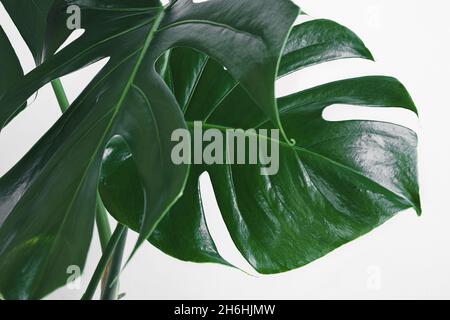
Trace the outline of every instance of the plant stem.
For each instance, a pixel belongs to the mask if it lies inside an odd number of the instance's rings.
[[[102,252],[105,252],[106,248],[111,237],[111,229],[108,220],[108,214],[101,199],[99,192],[97,190],[96,213],[96,224],[100,241]],[[107,284],[107,280],[110,268],[110,264],[109,263],[102,278],[101,293],[103,295]]]
[[[109,268],[108,276],[107,276],[105,285],[101,296],[101,300],[116,300],[118,296],[118,292],[119,284],[118,278],[121,271],[123,254],[126,242],[127,234],[127,229],[125,229],[114,252]]]
[[[105,271],[112,256],[124,233],[128,229],[124,225],[118,224],[102,256],[90,281],[87,289],[82,298],[82,300],[91,300],[93,297],[98,286]]]
[[[51,82],[54,91],[59,104],[60,108],[63,113],[69,108],[69,102],[66,95],[60,79],[56,79]]]

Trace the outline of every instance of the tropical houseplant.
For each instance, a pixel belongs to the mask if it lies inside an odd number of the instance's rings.
[[[139,233],[134,252],[147,241],[173,257],[187,261],[229,264],[219,253],[206,225],[199,185],[199,175],[205,171],[209,173],[223,218],[239,251],[258,272],[266,274],[283,272],[303,266],[380,225],[401,210],[412,208],[421,213],[417,179],[416,134],[411,130],[391,123],[372,121],[326,121],[322,116],[324,109],[334,104],[347,104],[368,107],[400,107],[418,113],[405,87],[395,78],[374,76],[338,81],[275,99],[275,80],[292,72],[328,61],[348,58],[373,59],[370,52],[353,32],[330,20],[314,20],[293,26],[301,10],[289,0],[212,0],[200,3],[189,0],[173,1],[164,6],[157,0],[1,0],[35,58],[36,68],[25,76],[5,34],[0,32],[0,54],[2,65],[0,77],[0,128],[7,126],[26,106],[27,98],[51,81],[64,114],[27,154],[0,181],[0,292],[5,299],[40,299],[66,283],[68,266],[84,266],[95,223],[102,243],[103,256],[83,298],[90,299],[100,281],[104,277],[103,299],[117,299],[117,282],[127,227]],[[277,175],[261,176],[258,165],[174,165],[170,156],[174,144],[170,134],[180,128],[191,129],[195,120],[218,130],[229,128],[275,128],[280,130],[280,168]],[[58,78],[105,58],[109,61],[69,107]],[[84,35],[57,52],[72,31],[66,27],[70,7],[79,10]],[[119,222],[114,234],[109,231],[108,213]]]

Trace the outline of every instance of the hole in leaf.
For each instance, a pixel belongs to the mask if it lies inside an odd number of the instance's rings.
[[[78,30],[74,30],[64,42],[58,49],[56,52],[57,53],[59,52],[66,47],[79,38],[84,34],[85,30],[86,29],[76,29]]]
[[[110,58],[105,58],[73,73],[67,75],[61,78],[68,98],[71,104],[81,93],[100,71],[108,62]]]
[[[386,122],[403,126],[412,130],[418,133],[419,127],[419,122],[416,114],[409,110],[398,107],[393,108],[379,107],[370,107],[358,106],[341,104],[337,104],[328,107],[323,111],[322,115],[325,120],[333,122],[351,120],[368,120]]]
[[[327,83],[356,77],[360,77],[375,74],[384,74],[383,70],[375,63],[369,60],[357,59],[342,59],[323,63],[305,68],[292,73],[276,81],[276,93],[277,97],[281,97],[317,86]]]
[[[233,265],[244,271],[254,275],[258,274],[245,259],[240,252],[233,241],[224,221],[219,208],[209,174],[205,171],[200,177],[200,186],[203,209],[204,209],[206,222],[209,230],[219,252],[222,257]]]

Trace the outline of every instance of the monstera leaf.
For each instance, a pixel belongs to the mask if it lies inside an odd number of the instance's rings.
[[[187,127],[180,107],[170,89],[155,70],[155,61],[169,49],[184,46],[201,51],[223,64],[263,114],[279,127],[280,123],[274,92],[274,81],[279,65],[279,58],[292,25],[298,14],[298,8],[287,0],[235,0],[194,3],[190,0],[173,1],[169,6],[162,7],[158,1],[130,0],[115,1],[56,0],[48,20],[47,32],[64,27],[67,6],[79,5],[85,34],[53,56],[48,56],[39,66],[9,88],[0,98],[0,121],[2,127],[12,120],[28,97],[48,82],[104,58],[110,58],[106,65],[60,119],[20,162],[0,179],[0,292],[7,298],[41,298],[66,282],[68,267],[74,265],[83,268],[91,239],[95,210],[95,199],[102,157],[108,142],[112,139],[120,139],[133,154],[135,169],[142,187],[145,203],[140,211],[137,225],[140,235],[136,248],[151,235],[158,223],[181,195],[188,177],[188,166],[175,166],[170,159],[171,144],[170,136],[175,129]]]
[[[295,140],[295,146],[280,140],[280,166],[278,174],[271,176],[260,175],[260,165],[193,165],[184,194],[158,226],[148,241],[165,252],[179,259],[197,262],[214,262],[228,264],[219,254],[206,225],[199,185],[199,177],[204,171],[209,173],[223,218],[230,234],[240,252],[258,272],[268,274],[281,272],[300,267],[375,228],[403,209],[414,208],[420,213],[416,165],[416,134],[410,130],[395,124],[373,121],[346,121],[330,122],[323,119],[322,114],[325,108],[334,104],[345,104],[369,107],[400,107],[416,112],[414,104],[405,88],[394,78],[377,76],[344,80],[324,85],[278,99],[278,106],[282,122],[289,137]],[[227,128],[275,128],[268,117],[258,107],[241,85],[232,78],[219,63],[205,55],[188,49],[171,50],[168,66],[164,71],[166,80],[175,94],[191,129],[194,121],[203,121],[204,127],[223,131]],[[349,30],[331,21],[316,20],[301,24],[292,30],[281,60],[279,77],[308,66],[336,59],[349,58],[373,58],[361,41]],[[100,189],[107,208],[115,217],[135,230],[139,230],[139,217],[145,202],[143,185],[137,172],[134,155],[124,142],[118,139],[110,144],[105,154]]]

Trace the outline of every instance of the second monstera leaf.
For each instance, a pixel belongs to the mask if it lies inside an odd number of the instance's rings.
[[[280,140],[280,171],[275,176],[260,176],[260,167],[253,165],[193,165],[184,194],[158,226],[149,241],[168,254],[186,261],[228,263],[221,257],[209,232],[205,219],[199,185],[199,176],[205,171],[209,173],[223,218],[233,240],[242,254],[256,270],[262,273],[277,273],[300,267],[377,227],[401,210],[413,208],[420,212],[416,166],[416,134],[410,130],[395,124],[372,121],[351,121],[329,122],[323,119],[322,114],[325,108],[334,104],[346,104],[369,107],[400,107],[416,112],[416,108],[407,91],[396,79],[378,76],[352,79],[334,82],[278,99],[280,117],[289,137],[297,142],[292,146]],[[245,91],[217,62],[205,55],[185,48],[171,50],[163,73],[167,82],[175,94],[191,129],[194,121],[202,121],[204,126],[221,130],[228,128],[275,128]],[[331,21],[315,20],[295,27],[286,46],[278,76],[315,64],[342,58],[373,58],[361,41],[349,30]],[[137,230],[144,202],[142,184],[137,174],[134,157],[120,138],[111,142],[104,156],[100,188],[102,197],[110,212],[120,221]]]

